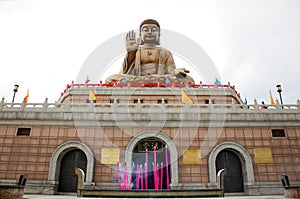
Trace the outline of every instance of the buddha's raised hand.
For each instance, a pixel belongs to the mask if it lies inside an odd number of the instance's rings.
[[[136,33],[132,30],[133,31],[129,31],[126,36],[126,46],[127,52],[136,51],[138,49],[139,43],[136,39]]]

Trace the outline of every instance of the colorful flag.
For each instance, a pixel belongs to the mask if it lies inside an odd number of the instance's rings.
[[[28,89],[26,94],[23,100],[24,103],[27,103],[28,102],[29,94],[29,89]]]
[[[244,104],[247,105],[247,98],[245,96]]]
[[[166,84],[169,84],[170,82],[170,80],[167,76],[166,78]]]
[[[273,98],[272,93],[273,92],[269,91],[270,99],[270,103],[271,105],[275,105],[275,102]]]
[[[90,90],[89,96],[89,100],[92,101],[97,99],[97,98],[92,90]]]
[[[124,82],[126,85],[128,82],[129,81],[127,75],[126,78]]]
[[[89,97],[90,102],[91,101],[96,101],[101,99],[97,97],[96,96],[92,90],[90,90]]]
[[[216,77],[215,84],[217,85],[221,85],[221,83]]]
[[[194,103],[193,99],[189,96],[188,95],[184,89],[182,91],[182,102],[184,105],[187,101],[188,104],[194,104]]]
[[[89,81],[90,83],[90,80],[88,76],[87,77],[87,78],[85,82],[86,85]]]

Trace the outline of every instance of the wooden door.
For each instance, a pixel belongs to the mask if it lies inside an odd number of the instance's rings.
[[[242,167],[241,162],[239,158],[234,152],[227,150],[222,150],[218,155],[216,159],[216,170],[217,172],[223,168],[227,169],[227,175],[225,175],[224,184],[225,193],[240,192],[244,192],[244,185],[242,171]]]
[[[79,151],[78,149],[67,152],[62,159],[61,163],[59,181],[58,191],[61,192],[76,192],[77,190],[77,186],[78,178],[76,174],[75,173],[75,168],[81,168],[86,174],[87,160],[86,155],[80,150]]]

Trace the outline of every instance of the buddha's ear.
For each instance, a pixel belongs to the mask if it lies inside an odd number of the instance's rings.
[[[140,45],[142,45],[142,40],[140,36],[138,39],[137,37],[137,43]]]
[[[160,45],[160,33],[157,41],[156,44],[156,45]]]
[[[160,39],[158,39],[156,43],[156,45],[160,45]]]

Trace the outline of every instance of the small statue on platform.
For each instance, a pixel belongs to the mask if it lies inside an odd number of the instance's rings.
[[[129,31],[126,36],[126,47],[127,53],[123,63],[123,66],[120,74],[116,74],[112,75],[106,79],[106,83],[111,83],[115,82],[120,83],[128,83],[126,82],[135,83],[158,83],[167,83],[171,82],[178,83],[189,83],[194,84],[194,79],[186,74],[190,72],[184,68],[176,69],[173,57],[171,52],[166,49],[159,47],[160,43],[160,27],[159,23],[155,20],[151,19],[147,19],[142,22],[140,26],[140,38],[136,39],[136,33],[133,31]]]

